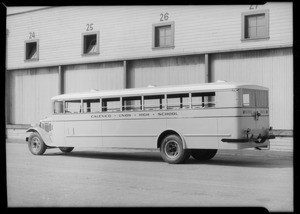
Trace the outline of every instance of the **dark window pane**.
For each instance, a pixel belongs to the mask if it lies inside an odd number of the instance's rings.
[[[26,43],[26,59],[33,59],[37,58],[37,43],[35,42],[28,42],[30,43]]]
[[[97,51],[97,35],[95,34],[93,35],[85,35],[84,38],[84,54],[92,53],[96,53]]]

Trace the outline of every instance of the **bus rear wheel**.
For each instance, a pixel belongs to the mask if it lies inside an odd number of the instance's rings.
[[[46,151],[47,147],[40,135],[36,132],[34,132],[29,136],[28,145],[29,149],[32,154],[37,155],[41,155]]]
[[[75,148],[73,147],[59,147],[60,150],[65,153],[69,153]]]
[[[212,159],[216,154],[217,153],[217,149],[195,149],[191,150],[191,156],[195,159],[199,161],[203,161]]]
[[[177,135],[172,134],[165,137],[162,142],[160,148],[161,158],[162,156],[163,160],[170,164],[177,164],[184,163],[190,156],[190,151],[186,149],[184,149],[182,139]]]

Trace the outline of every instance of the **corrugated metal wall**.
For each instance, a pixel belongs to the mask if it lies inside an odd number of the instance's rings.
[[[205,76],[204,55],[197,55],[195,56],[175,57],[155,59],[139,60],[133,61],[129,63],[128,70],[127,83],[127,87],[131,88],[142,87],[146,87],[149,85],[157,85],[155,86],[168,85],[186,84],[193,83],[201,83],[205,82]]]
[[[102,63],[88,64],[68,66],[64,67],[64,93],[79,92],[89,91],[92,89],[102,90],[109,89],[121,89],[125,87],[124,73],[123,66],[123,62],[113,62],[109,63]]]
[[[293,52],[292,48],[287,48],[283,49],[277,49],[253,51],[229,53],[212,54],[211,59],[211,67],[214,81],[219,80],[253,83],[264,86],[269,88],[270,110],[270,124],[275,129],[293,129]]]
[[[9,92],[9,109],[10,115],[8,119],[8,124],[30,124],[39,122],[39,120],[47,116],[51,116],[51,107],[50,98],[58,94],[58,73],[57,68],[41,68],[39,69],[17,70],[9,72],[9,84],[8,88]]]

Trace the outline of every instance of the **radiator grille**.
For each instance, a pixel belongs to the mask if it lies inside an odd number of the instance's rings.
[[[46,132],[50,132],[52,129],[52,124],[50,123],[42,123],[42,127]]]

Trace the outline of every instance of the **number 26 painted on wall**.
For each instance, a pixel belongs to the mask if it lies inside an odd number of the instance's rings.
[[[160,16],[160,21],[167,21],[169,18],[169,13],[164,13],[166,14],[161,13]]]

